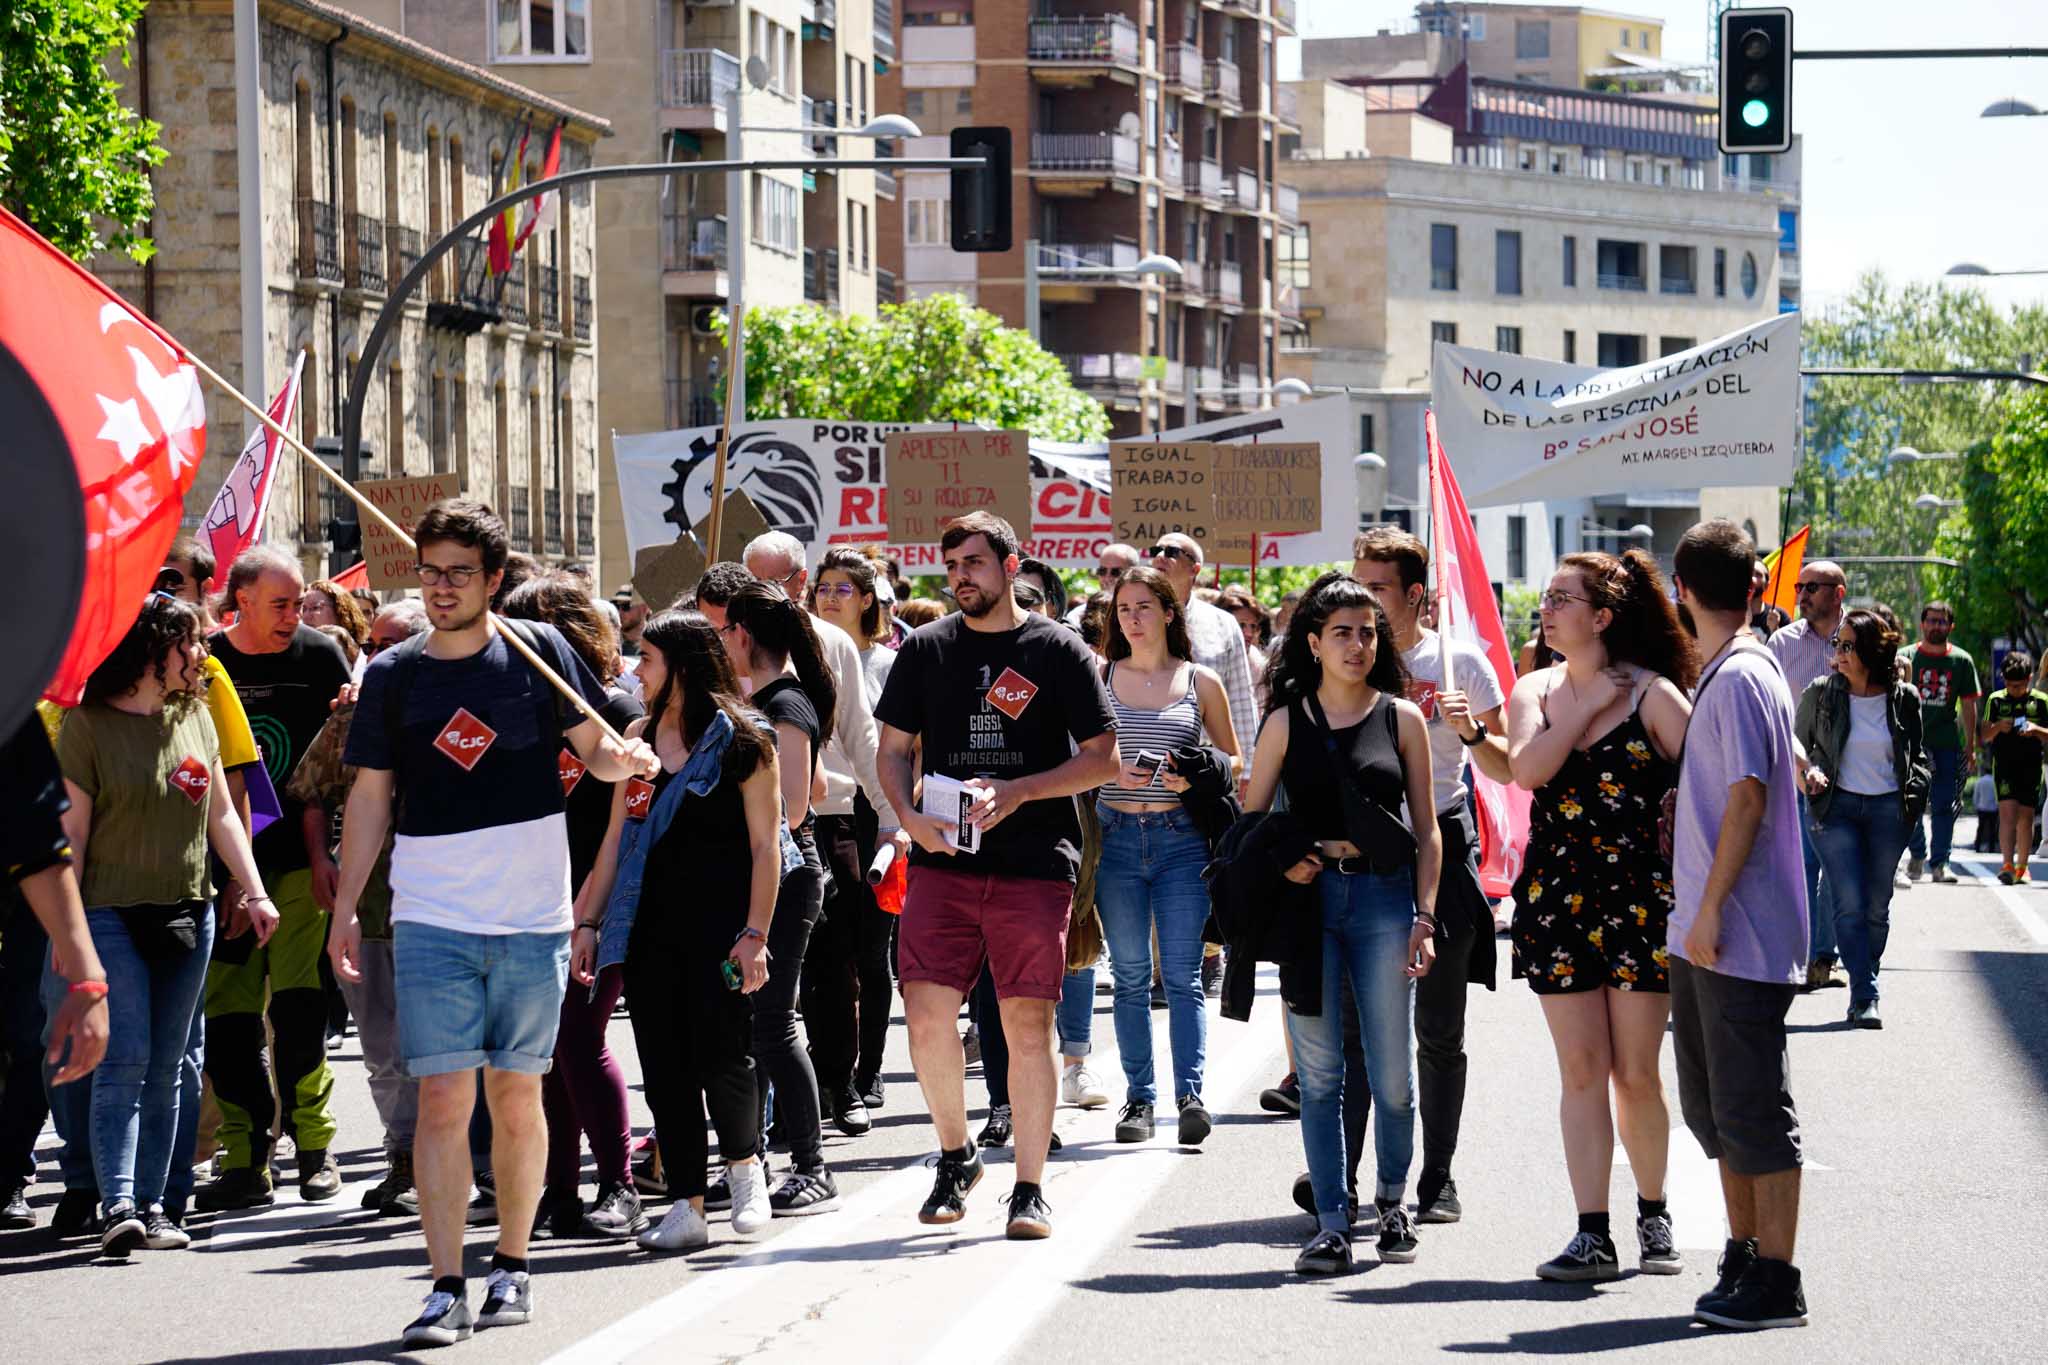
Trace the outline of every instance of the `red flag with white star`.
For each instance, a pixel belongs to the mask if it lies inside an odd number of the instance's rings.
[[[179,528],[183,501],[204,453],[204,405],[196,373],[175,341],[10,213],[0,209],[0,344],[18,363],[53,418],[77,472],[85,508],[86,572],[70,638],[57,671],[44,688],[45,697],[64,706],[78,703],[86,679],[133,623]]]
[[[259,423],[224,480],[201,524],[200,535],[208,541],[215,563],[224,569],[260,537],[284,443],[272,429]],[[268,410],[269,417],[281,427],[289,428],[298,404],[305,351],[298,351],[289,376]]]

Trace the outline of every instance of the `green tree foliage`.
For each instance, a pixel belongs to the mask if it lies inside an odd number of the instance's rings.
[[[0,0],[0,202],[62,250],[81,261],[106,248],[121,251],[140,264],[153,255],[154,245],[137,231],[148,222],[154,202],[147,171],[165,156],[157,141],[159,126],[120,105],[121,88],[104,63],[117,49],[125,66],[126,48],[147,0]]]
[[[1027,335],[955,294],[940,294],[881,308],[878,316],[846,315],[811,306],[748,309],[746,339],[747,419],[807,417],[870,422],[962,421],[1025,430],[1042,439],[1066,443],[1105,439],[1110,425],[1101,405],[1074,387],[1064,365]]]
[[[2048,391],[2037,388],[2014,401],[2003,430],[1966,450],[1961,475],[1963,508],[1943,526],[1937,552],[1956,559],[1961,566],[1945,579],[1957,613],[1959,633],[1979,644],[2003,635],[2039,657],[2048,642]]]

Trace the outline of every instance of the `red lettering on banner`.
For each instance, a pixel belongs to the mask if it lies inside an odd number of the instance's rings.
[[[1037,685],[1010,668],[1006,668],[990,687],[987,696],[988,703],[1014,720],[1019,718],[1039,690]]]
[[[587,770],[587,766],[567,747],[560,751],[558,758],[558,772],[565,798],[575,789]]]
[[[635,777],[628,780],[626,788],[626,814],[628,819],[644,820],[650,811],[655,791],[653,784],[642,778]]]
[[[205,800],[210,786],[211,774],[208,766],[195,757],[187,756],[170,775],[169,782],[172,789],[181,793],[196,806]]]
[[[459,708],[440,732],[433,746],[467,771],[473,770],[495,740],[497,733],[465,708]]]

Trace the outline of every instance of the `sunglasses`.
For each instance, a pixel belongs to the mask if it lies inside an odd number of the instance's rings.
[[[1185,558],[1192,559],[1193,555],[1183,547],[1168,545],[1158,545],[1151,548],[1148,552],[1149,557],[1156,558],[1165,558],[1176,561]]]
[[[1833,586],[1832,584],[1819,582],[1803,582],[1795,584],[1795,596],[1802,596],[1823,591]]]
[[[1120,579],[1125,572],[1125,568],[1104,566],[1098,568],[1098,580],[1113,580]]]

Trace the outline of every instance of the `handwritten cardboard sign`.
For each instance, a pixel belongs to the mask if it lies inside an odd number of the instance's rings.
[[[433,503],[460,495],[459,480],[454,472],[446,472],[432,475],[359,482],[355,487],[387,516],[409,534]],[[417,552],[365,513],[360,519],[369,589],[381,591],[418,587]]]
[[[1217,445],[1207,442],[1124,441],[1110,444],[1112,534],[1115,540],[1145,549],[1169,532],[1187,535],[1204,547],[1206,559],[1214,527],[1213,475]]]
[[[654,612],[665,610],[695,587],[709,563],[702,548],[709,538],[708,515],[688,534],[669,545],[645,548],[634,558],[633,585]],[[717,559],[739,562],[748,542],[770,529],[763,514],[743,490],[736,490],[726,497],[720,533],[721,551]]]
[[[1218,533],[1245,536],[1313,532],[1322,528],[1321,448],[1319,443],[1271,442],[1217,445],[1214,470],[1215,524]]]
[[[1031,534],[1032,496],[1028,432],[964,429],[953,432],[891,432],[885,439],[885,457],[889,539],[898,544],[936,544],[952,521],[973,511],[987,511],[1007,520],[1022,540]]]

